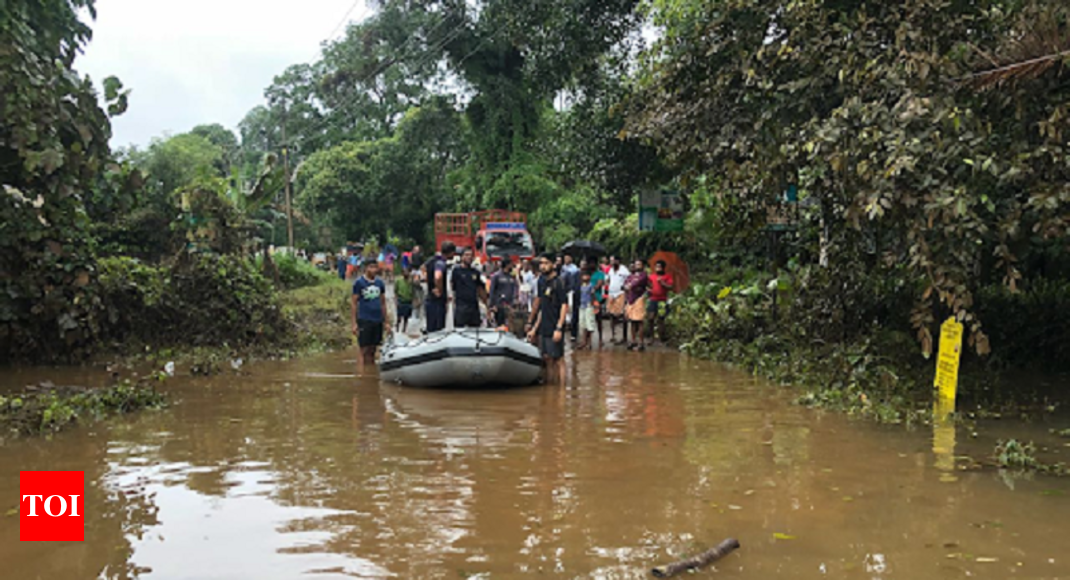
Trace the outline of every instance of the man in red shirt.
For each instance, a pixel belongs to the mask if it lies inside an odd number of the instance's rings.
[[[673,289],[674,283],[673,276],[666,271],[666,261],[658,260],[655,264],[654,272],[649,276],[650,282],[649,299],[647,305],[648,318],[651,322],[652,330],[652,336],[658,340],[664,341],[664,330],[665,318],[668,311],[668,294]]]

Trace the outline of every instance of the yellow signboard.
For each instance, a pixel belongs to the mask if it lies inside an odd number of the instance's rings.
[[[954,317],[950,317],[941,325],[941,329],[935,381],[935,386],[939,391],[939,398],[946,400],[954,401],[956,397],[957,383],[963,332],[963,325],[956,321]]]

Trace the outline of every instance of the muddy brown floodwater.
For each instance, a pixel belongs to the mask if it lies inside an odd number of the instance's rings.
[[[859,579],[1070,578],[1070,480],[1018,477],[993,471],[957,472],[946,468],[965,445],[991,449],[991,442],[963,431],[881,427],[791,405],[791,391],[768,386],[736,371],[669,352],[578,354],[571,360],[569,385],[492,392],[422,391],[381,385],[373,378],[355,378],[351,352],[293,361],[252,365],[247,374],[175,380],[168,385],[180,402],[167,411],[137,414],[44,438],[9,442],[0,447],[0,577],[15,579],[147,578],[156,579],[427,578],[645,578],[654,567],[736,536],[743,548],[696,577],[735,579],[806,578]],[[85,470],[85,543],[20,543],[17,518],[18,470]],[[32,381],[31,372],[3,376],[7,385]],[[1048,432],[1046,427],[1021,425],[1027,439]],[[81,378],[52,372],[39,372],[60,384]]]

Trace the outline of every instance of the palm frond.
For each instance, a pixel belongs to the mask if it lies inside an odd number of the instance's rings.
[[[1007,84],[1032,80],[1052,71],[1060,74],[1065,71],[1064,64],[1070,61],[1070,29],[1067,25],[1067,14],[1064,8],[1047,9],[1039,14],[1023,15],[1020,27],[1021,33],[993,55],[973,46],[986,67],[960,80],[964,84],[982,90],[990,89]]]
[[[964,81],[968,84],[977,88],[986,89],[996,87],[1011,82],[1035,79],[1065,60],[1070,59],[1070,50],[1065,50],[1057,53],[1045,55],[983,71],[968,76]]]

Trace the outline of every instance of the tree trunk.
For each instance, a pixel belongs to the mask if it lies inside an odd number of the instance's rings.
[[[741,546],[737,540],[733,538],[728,538],[715,547],[694,557],[652,569],[652,574],[658,578],[667,578],[682,572],[692,570],[706,566],[722,558]]]

